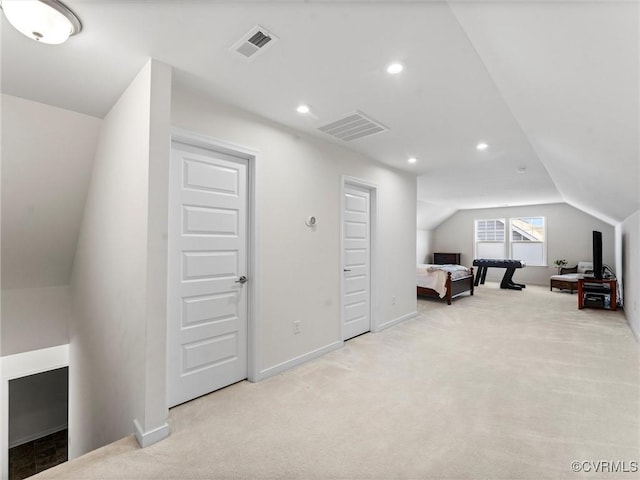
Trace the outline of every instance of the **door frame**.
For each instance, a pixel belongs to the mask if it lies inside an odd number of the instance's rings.
[[[344,299],[345,281],[343,273],[344,265],[344,228],[345,188],[351,186],[363,189],[368,190],[370,195],[370,269],[370,332],[377,332],[379,323],[378,312],[378,283],[377,279],[378,275],[377,246],[377,218],[378,186],[374,183],[353,176],[342,175],[341,179],[340,196],[340,262],[340,340],[344,343]]]
[[[248,163],[247,214],[247,275],[250,281],[246,284],[248,298],[247,321],[247,381],[254,382],[259,381],[259,365],[260,353],[259,349],[260,327],[260,311],[258,307],[259,291],[259,227],[260,211],[258,199],[259,157],[259,152],[255,149],[184,129],[174,127],[171,131],[171,143],[176,142],[245,159]],[[167,278],[167,303],[169,300],[169,287]],[[169,310],[167,310],[167,330],[169,327]],[[167,408],[169,403],[168,392],[166,396]],[[167,347],[166,362],[169,356]]]

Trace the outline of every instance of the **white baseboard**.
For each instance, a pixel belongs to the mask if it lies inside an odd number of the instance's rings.
[[[145,432],[142,428],[137,419],[134,422],[134,431],[136,439],[141,448],[145,448],[154,444],[164,439],[169,436],[170,431],[168,423],[165,422],[163,425],[152,430]]]
[[[55,433],[64,430],[68,428],[68,426],[65,422],[65,424],[49,428],[26,436],[16,439],[9,441],[9,448],[12,448]]]
[[[398,324],[416,317],[419,314],[415,311],[410,313],[383,323],[377,326],[374,332],[379,332],[386,329]]]
[[[257,378],[251,381],[257,382],[278,374],[316,358],[320,357],[325,354],[340,348],[344,345],[344,341],[337,341],[330,344],[307,353],[291,359],[276,365],[260,371]],[[374,332],[378,332],[417,316],[418,312],[412,312],[384,323],[378,326]]]
[[[316,358],[342,347],[344,342],[342,341],[337,341],[330,344],[307,353],[260,371],[256,381],[260,381],[278,374]]]

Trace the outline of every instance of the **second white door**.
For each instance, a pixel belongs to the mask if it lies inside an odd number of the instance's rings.
[[[231,155],[186,144],[174,142],[172,146],[169,212],[169,228],[167,373],[169,405],[173,406],[247,378],[247,313],[248,307],[246,278],[247,268],[248,160]]]
[[[343,284],[343,341],[371,330],[371,211],[370,190],[351,185],[345,185],[343,204],[343,233],[342,246],[344,279]]]

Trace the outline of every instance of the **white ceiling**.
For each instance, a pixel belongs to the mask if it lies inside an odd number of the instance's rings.
[[[65,0],[83,22],[83,31],[61,46],[39,45],[2,23],[2,92],[100,117],[105,114],[149,56],[175,66],[174,81],[283,124],[331,140],[316,128],[358,109],[391,129],[387,132],[344,144],[386,164],[418,174],[418,199],[432,211],[434,221],[424,224],[429,229],[456,209],[558,202],[565,201],[614,224],[639,209],[639,2],[608,2],[360,1],[149,1]],[[250,63],[229,48],[258,23],[279,37],[278,42]],[[392,78],[384,70],[391,60],[403,61],[406,71]],[[303,117],[294,111],[300,101],[311,105],[314,116]],[[476,151],[475,146],[481,139],[491,145],[487,151]],[[419,158],[414,166],[406,162],[408,155]]]

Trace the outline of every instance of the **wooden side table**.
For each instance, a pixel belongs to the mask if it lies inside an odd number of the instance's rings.
[[[578,278],[578,309],[589,308],[598,308],[600,307],[586,306],[584,304],[584,296],[589,293],[610,295],[610,305],[607,309],[614,311],[617,311],[617,299],[616,294],[617,286],[617,282],[616,278],[610,278],[596,279],[587,277],[587,278]],[[589,289],[589,285],[608,286],[608,292],[606,289],[600,290],[596,288],[590,292]]]

